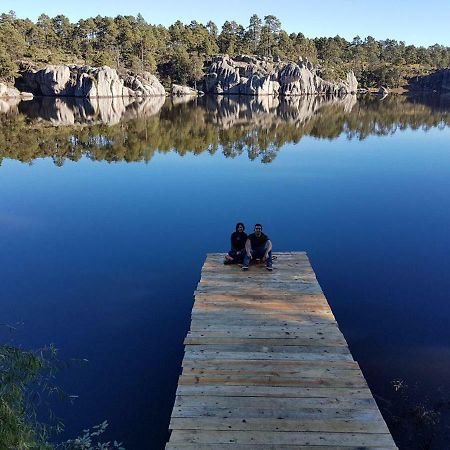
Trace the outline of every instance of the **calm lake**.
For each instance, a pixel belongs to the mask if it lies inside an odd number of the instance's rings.
[[[164,448],[183,352],[183,339],[189,327],[193,295],[206,252],[227,251],[235,222],[244,221],[248,229],[260,221],[273,242],[275,251],[307,251],[325,295],[401,450],[415,449],[428,442],[433,449],[449,449],[450,355],[450,100],[441,98],[304,98],[287,101],[207,97],[186,102],[158,99],[128,105],[121,99],[104,99],[93,102],[45,98],[19,103],[0,102],[0,322],[14,326],[13,332],[0,326],[0,340],[34,350],[54,342],[62,360],[88,359],[59,373],[57,381],[67,394],[79,396],[73,403],[58,403],[53,407],[67,426],[63,438],[73,437],[83,429],[107,420],[110,424],[106,438],[122,441],[127,450]]]

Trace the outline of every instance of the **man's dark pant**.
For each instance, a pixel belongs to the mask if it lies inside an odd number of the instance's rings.
[[[265,244],[264,246],[256,247],[251,249],[251,254],[253,259],[262,259],[264,256],[266,252],[267,247]],[[268,267],[272,267],[272,251],[268,252],[268,258],[266,261],[266,266]],[[246,252],[244,258],[243,262],[243,266],[248,266],[250,262],[250,257],[249,257]]]

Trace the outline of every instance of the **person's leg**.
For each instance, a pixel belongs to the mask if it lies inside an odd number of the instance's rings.
[[[257,259],[262,260],[265,254],[265,247],[263,246],[259,246],[261,247],[256,247],[254,250],[254,258]]]
[[[248,270],[248,267],[250,262],[250,258],[245,250],[244,251],[243,265],[242,268],[244,270]],[[253,249],[251,252],[252,256],[254,255]]]
[[[268,257],[266,261],[266,268],[270,270],[272,270],[272,251],[269,251],[268,253]],[[267,252],[268,244],[267,242],[264,247],[264,255]]]
[[[232,249],[225,255],[224,264],[232,264],[236,262],[235,260],[236,258],[236,251],[233,249]]]
[[[235,252],[237,253],[236,254],[234,258],[234,262],[237,263],[242,263],[244,258],[244,256],[246,253],[245,249]]]

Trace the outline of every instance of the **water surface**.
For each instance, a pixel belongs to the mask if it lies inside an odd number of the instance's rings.
[[[289,102],[213,97],[183,103],[157,100],[126,104],[121,100],[93,102],[53,99],[0,105],[0,219],[1,323],[19,324],[15,333],[2,332],[1,339],[32,349],[54,342],[63,358],[87,358],[88,364],[61,372],[59,379],[67,393],[80,395],[74,405],[60,405],[56,409],[67,425],[67,436],[107,419],[111,425],[108,437],[123,441],[127,449],[163,449],[183,352],[182,341],[189,327],[192,297],[206,252],[227,251],[229,235],[238,220],[250,227],[260,221],[278,251],[306,251],[354,356],[358,360],[401,449],[417,448],[426,435],[409,440],[408,433],[414,422],[390,383],[402,379],[409,387],[409,403],[441,408],[437,401],[449,401],[450,353],[449,253],[450,245],[450,110],[445,99],[389,97],[385,99],[348,97],[344,99],[307,98]],[[444,411],[431,448],[447,449],[449,414]]]

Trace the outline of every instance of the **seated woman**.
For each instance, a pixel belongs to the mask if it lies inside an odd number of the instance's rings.
[[[225,256],[224,264],[233,264],[237,263],[242,262],[245,254],[245,244],[247,239],[247,235],[245,232],[245,227],[243,223],[240,222],[236,224],[236,231],[232,233],[231,238],[231,249]]]

